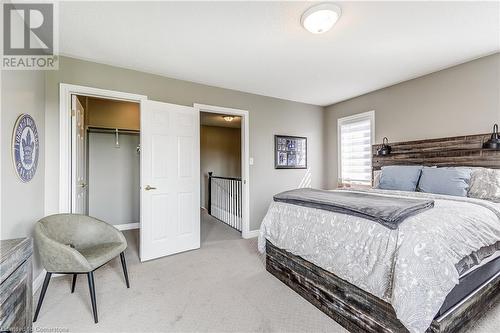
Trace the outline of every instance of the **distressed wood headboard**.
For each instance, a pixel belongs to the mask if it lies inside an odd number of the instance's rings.
[[[437,166],[463,166],[480,167],[500,169],[500,150],[482,149],[483,143],[491,137],[491,134],[483,134],[479,135],[474,135],[425,140],[389,143],[392,149],[391,154],[384,156],[377,156],[376,152],[383,144],[372,145],[372,166],[373,170],[379,170],[381,167],[391,165],[414,165]]]

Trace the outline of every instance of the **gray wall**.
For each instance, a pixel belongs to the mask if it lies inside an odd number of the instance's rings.
[[[492,55],[379,90],[330,106],[325,108],[325,135],[326,173],[325,180],[328,188],[335,188],[338,178],[337,119],[346,116],[375,109],[375,142],[380,143],[385,135],[392,142],[410,140],[425,139],[472,134],[490,133],[494,123],[500,123],[500,53]]]
[[[135,151],[140,142],[140,136],[136,134],[119,134],[120,149],[115,147],[115,133],[89,133],[88,144],[88,214],[113,224],[139,223],[139,215],[140,199],[139,195],[140,181],[140,155]]]
[[[19,238],[28,236],[32,237],[35,222],[44,216],[44,183],[45,153],[44,127],[45,84],[43,71],[2,71],[1,104],[0,121],[1,129],[1,202],[0,233],[1,239]],[[40,152],[37,171],[33,179],[29,183],[24,183],[19,180],[13,167],[11,152],[11,143],[13,130],[17,117],[23,113],[30,114],[35,120],[39,134],[40,142]],[[35,278],[41,269],[37,255],[35,255],[34,266]]]
[[[208,208],[208,172],[214,172],[214,176],[231,177],[241,177],[241,132],[240,128],[234,128],[210,126],[201,126],[200,135],[200,155],[201,203],[202,207]]]
[[[257,229],[274,193],[305,184],[315,187],[334,186],[337,178],[337,146],[336,119],[340,117],[370,110],[376,110],[376,141],[380,142],[384,135],[395,141],[489,132],[494,122],[500,122],[500,54],[490,56],[367,94],[326,108],[293,102],[187,82],[115,67],[62,57],[59,71],[2,71],[1,132],[1,239],[31,235],[35,221],[44,215],[58,211],[59,142],[58,98],[59,82],[70,83],[148,95],[150,99],[191,106],[195,102],[250,110],[250,154],[256,162],[250,169],[250,206],[251,229]],[[24,184],[17,180],[12,167],[10,145],[13,126],[18,115],[24,112],[31,114],[36,119],[41,138],[41,152],[37,174],[31,183]],[[273,156],[273,134],[283,134],[308,136],[310,170],[275,170]],[[35,261],[35,277],[40,272],[39,263]]]
[[[65,57],[60,57],[59,71],[47,71],[46,76],[46,182],[51,185],[45,187],[45,205],[48,213],[58,211],[59,157],[58,145],[59,139],[58,101],[59,83],[68,83],[146,95],[153,100],[191,106],[195,103],[200,103],[249,110],[250,142],[250,156],[254,158],[254,165],[250,167],[250,230],[258,229],[274,193],[299,186],[306,179],[311,179],[310,184],[315,187],[323,187],[323,108],[321,107],[209,86],[154,75]],[[309,170],[274,170],[273,145],[274,134],[296,135],[308,137],[308,160]]]

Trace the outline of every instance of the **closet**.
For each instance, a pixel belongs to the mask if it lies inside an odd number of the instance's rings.
[[[61,110],[67,107],[71,109],[67,114],[61,113],[61,122],[67,129],[61,131],[61,163],[69,166],[61,171],[61,193],[65,193],[66,181],[70,183],[68,194],[61,197],[61,205],[69,204],[68,212],[90,215],[103,220],[122,230],[140,228],[140,232],[135,232],[140,260],[144,261],[199,248],[200,244],[200,183],[199,110],[192,107],[149,100],[144,96],[62,84],[61,89],[64,99]],[[82,96],[70,91],[81,90]]]
[[[138,228],[140,219],[140,104],[131,102],[78,96],[79,101],[84,111],[86,151],[81,156],[85,158],[86,178],[84,185],[87,189],[86,194],[85,213],[114,225],[123,230],[128,229]]]

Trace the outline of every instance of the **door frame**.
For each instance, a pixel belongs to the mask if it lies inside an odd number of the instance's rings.
[[[139,103],[143,100],[147,100],[148,96],[123,92],[70,84],[60,83],[59,88],[59,209],[59,213],[71,213],[71,199],[73,194],[71,173],[72,171],[72,157],[71,144],[72,140],[71,125],[72,114],[71,107],[71,95],[75,94],[83,96],[95,97]]]
[[[250,169],[249,146],[249,112],[245,110],[195,103],[193,105],[198,112],[215,113],[233,115],[241,117],[241,157],[242,183],[243,188],[242,195],[243,195],[242,202],[243,203],[242,210],[242,237],[245,238],[257,237],[259,230],[250,230],[250,193],[249,189],[250,181],[249,173]]]
[[[71,144],[71,185],[72,183],[71,192],[71,208],[73,209],[77,204],[77,187],[73,185],[75,185],[77,181],[77,170],[79,163],[79,158],[84,154],[84,162],[87,162],[86,158],[87,156],[87,137],[86,133],[83,133],[83,144],[82,146],[83,152],[79,152],[80,156],[76,151],[78,146],[77,133],[82,129],[78,127],[78,119],[75,117],[73,117],[73,112],[76,111],[77,105],[73,105],[73,100],[77,104],[79,104],[83,110],[83,114],[82,125],[85,131],[85,124],[86,110],[78,99],[78,95],[71,95],[71,112],[72,116],[71,123],[71,128],[72,130],[76,128],[76,132],[74,134],[72,131]],[[88,207],[88,196],[89,195],[85,195],[84,202],[85,200],[85,211]],[[86,177],[88,174],[87,163],[85,163],[84,172]],[[89,183],[88,180],[85,176],[85,182]],[[88,187],[84,190],[88,194]]]

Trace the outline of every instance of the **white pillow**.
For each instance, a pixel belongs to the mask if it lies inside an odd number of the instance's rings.
[[[470,186],[468,196],[472,198],[488,200],[495,202],[500,202],[500,170],[483,168],[479,168],[474,170],[471,177]]]
[[[381,176],[382,170],[377,170],[373,172],[373,183],[372,187],[374,188],[378,188],[380,182],[380,178]]]

